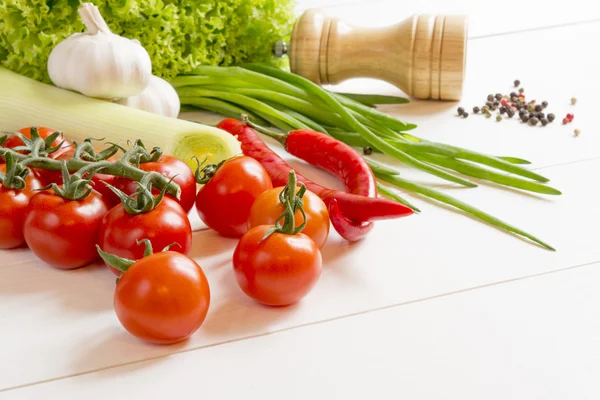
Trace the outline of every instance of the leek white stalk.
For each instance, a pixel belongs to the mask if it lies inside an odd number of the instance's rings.
[[[177,93],[170,83],[156,76],[152,76],[149,85],[139,95],[123,99],[118,102],[120,104],[157,114],[175,118],[179,115],[180,109],[180,101]]]
[[[66,138],[80,142],[89,137],[103,138],[107,141],[126,145],[127,141],[142,140],[148,149],[159,145],[166,154],[177,156],[195,169],[196,163],[191,157],[196,156],[202,160],[206,155],[208,163],[215,163],[242,153],[239,142],[230,134],[220,129],[191,122],[157,115],[105,101],[89,98],[76,93],[38,82],[0,67],[0,131],[15,131],[28,126],[44,126],[63,131]]]
[[[142,92],[149,83],[152,75],[151,61],[148,53],[137,40],[131,40],[117,35],[111,32],[96,6],[91,3],[83,3],[79,9],[79,14],[87,29],[87,32],[73,34],[54,47],[49,56],[47,67],[50,79],[58,87],[76,91],[90,97],[109,99],[119,99],[136,95]]]

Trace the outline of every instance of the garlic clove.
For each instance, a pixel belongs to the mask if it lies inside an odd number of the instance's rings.
[[[177,93],[170,83],[156,76],[152,76],[149,85],[138,95],[120,100],[118,103],[126,106],[139,109],[161,115],[176,118],[178,117],[180,110],[180,101]]]
[[[55,46],[50,54],[48,62],[48,71],[50,78],[55,85],[62,88],[79,92],[90,97],[114,99],[123,98],[137,95],[143,91],[149,83],[152,75],[151,61],[148,53],[138,41],[132,40],[113,34],[108,28],[97,7],[90,3],[84,3],[79,10],[81,17],[89,31],[72,35]]]

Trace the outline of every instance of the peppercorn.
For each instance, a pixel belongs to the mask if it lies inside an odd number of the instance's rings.
[[[507,109],[507,114],[509,118],[513,118],[514,114],[515,114],[513,110],[509,109],[508,111]]]
[[[518,92],[521,94],[524,93],[524,88],[519,88]]]
[[[538,118],[534,117],[532,118],[530,118],[529,121],[530,125],[534,126],[539,122]]]
[[[508,101],[507,100],[503,98],[500,102],[500,103],[502,106],[506,106],[508,103]]]
[[[459,116],[464,114],[465,111],[463,107],[458,107],[457,112]]]
[[[569,112],[566,116],[566,118],[567,118],[569,122],[573,121],[574,117],[574,115],[570,113]]]
[[[519,81],[518,79],[514,81],[514,86],[517,87],[519,86],[521,82],[520,83],[520,79]]]
[[[500,122],[502,119],[501,115],[497,115],[496,117],[496,121]]]
[[[530,120],[529,119],[528,115],[524,114],[521,116],[521,120],[525,123],[526,123]]]
[[[491,117],[491,113],[488,111],[486,111],[485,116],[486,118],[490,118]]]
[[[562,122],[563,122],[563,125],[565,125],[569,123],[569,122],[568,118],[564,118]]]
[[[549,122],[546,118],[541,118],[540,121],[542,125],[542,126],[546,126]]]
[[[481,110],[482,110],[483,113],[488,112],[489,108],[486,104],[485,106],[483,106]]]
[[[521,110],[519,112],[519,117],[523,117],[521,116],[525,115],[525,111]]]
[[[574,134],[576,137],[580,135],[580,131],[579,129],[575,129],[574,132]]]
[[[470,115],[466,112],[465,112],[462,114],[463,118],[466,118]]]
[[[365,146],[363,149],[364,156],[365,155],[371,155],[373,151],[371,147],[369,146]]]
[[[553,113],[549,113],[547,116],[547,117],[549,121],[549,122],[553,122],[554,118],[555,120],[555,115]]]
[[[577,100],[575,97],[572,97],[571,100],[571,104],[574,105],[576,104]]]
[[[477,114],[480,112],[480,108],[476,106],[474,108],[473,106],[473,111],[476,115]]]
[[[540,119],[541,119],[545,118],[545,114],[542,112],[538,112],[536,116]]]
[[[502,95],[501,93],[497,93],[495,96],[495,97],[497,100],[501,100],[502,99]]]
[[[529,104],[527,108],[529,112],[531,112],[535,111],[535,106],[533,104]]]
[[[542,109],[543,108],[542,105],[539,104],[535,106],[535,111],[540,112]]]
[[[491,101],[487,101],[489,102],[486,102],[486,106],[489,108],[492,108],[493,107],[493,103]]]
[[[487,100],[491,102],[492,101],[494,100],[494,96],[491,94],[490,93],[487,97]]]
[[[512,97],[511,100],[511,102],[516,104],[517,102],[518,104],[518,97],[514,96],[516,97]]]
[[[507,110],[506,107],[500,107],[499,110],[500,114],[504,114]]]
[[[493,104],[494,106],[498,107],[500,105],[499,101],[494,101]]]
[[[548,106],[548,102],[547,101],[543,101],[542,104],[543,108],[546,108]]]
[[[513,92],[510,93],[510,98],[512,98],[517,97],[517,93],[513,91]]]

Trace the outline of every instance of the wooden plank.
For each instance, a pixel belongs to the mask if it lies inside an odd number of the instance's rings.
[[[597,377],[600,372],[600,320],[596,311],[600,306],[600,292],[596,289],[600,276],[600,263],[586,267],[461,293],[227,344],[10,391],[2,394],[4,400],[43,398],[80,399],[106,399],[185,397],[194,392],[206,398],[232,398],[243,397],[267,399],[362,399],[458,399],[471,400],[542,399],[546,400],[597,399],[600,395],[600,384]]]
[[[379,222],[370,237],[352,246],[333,234],[323,250],[325,266],[322,277],[314,291],[300,303],[292,307],[275,309],[260,306],[244,296],[235,283],[229,259],[237,241],[219,237],[212,231],[195,232],[192,255],[204,268],[210,282],[213,302],[205,326],[186,343],[168,347],[146,345],[127,334],[120,326],[112,310],[113,275],[101,266],[72,271],[55,270],[30,257],[2,263],[2,279],[0,283],[0,318],[2,326],[0,389],[31,383],[195,348],[207,346],[305,324],[497,282],[600,260],[600,209],[596,204],[600,189],[595,173],[600,167],[600,159],[545,169],[566,194],[560,199],[544,200],[484,187],[474,191],[456,190],[456,195],[488,210],[541,236],[559,249],[556,253],[548,252],[457,214],[425,204],[421,215],[395,221]],[[12,257],[11,252],[2,251],[0,260]]]

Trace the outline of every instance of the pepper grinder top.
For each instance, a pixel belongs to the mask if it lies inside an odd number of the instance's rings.
[[[459,100],[462,92],[466,61],[467,21],[466,16],[442,15],[415,15],[395,25],[381,28],[363,28],[350,25],[337,18],[332,18],[315,9],[309,9],[296,22],[292,35],[289,50],[284,42],[276,44],[276,54],[289,54],[291,71],[319,84],[336,84],[348,79],[361,77],[381,79],[395,85],[408,95],[421,99],[448,100]]]

